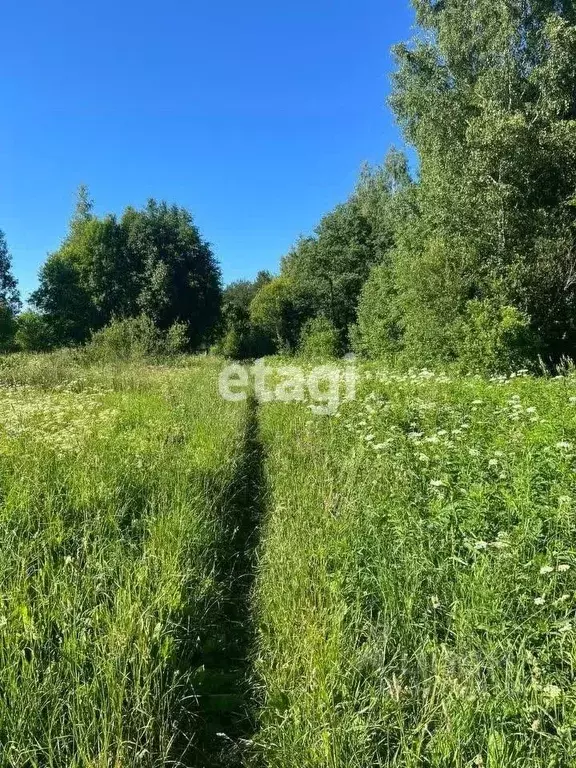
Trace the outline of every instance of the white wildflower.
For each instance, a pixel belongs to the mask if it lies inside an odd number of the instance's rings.
[[[565,592],[562,596],[555,601],[555,604],[561,604],[567,601],[570,597],[570,595],[566,593]]]

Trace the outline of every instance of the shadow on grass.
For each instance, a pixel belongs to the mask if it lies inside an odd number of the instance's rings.
[[[242,766],[251,751],[251,739],[255,725],[255,700],[251,678],[254,635],[251,601],[255,572],[255,556],[265,497],[263,449],[259,439],[256,401],[250,401],[241,455],[233,481],[219,507],[225,534],[216,554],[215,573],[217,600],[205,606],[203,638],[191,638],[182,645],[192,650],[192,657],[178,659],[180,668],[194,668],[192,689],[186,710],[190,722],[183,724],[182,732],[193,732],[193,738],[173,744],[174,764],[188,768],[217,768]]]

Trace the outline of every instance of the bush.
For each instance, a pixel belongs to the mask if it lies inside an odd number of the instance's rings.
[[[87,349],[88,355],[97,360],[134,360],[155,357],[171,356],[184,353],[188,344],[188,338],[187,329],[184,323],[175,323],[164,333],[156,326],[152,319],[145,315],[141,315],[137,317],[115,320],[104,328],[94,333]]]
[[[530,318],[515,307],[507,305],[499,306],[489,300],[472,300],[467,303],[465,315],[456,331],[455,347],[460,367],[467,372],[488,373],[509,372],[528,366],[530,361],[535,359],[535,341],[530,329]]]
[[[340,353],[340,345],[339,334],[332,322],[323,316],[318,316],[307,321],[303,326],[300,338],[299,352],[302,356],[312,358],[330,358],[337,357]]]
[[[15,343],[19,350],[27,352],[45,352],[51,350],[55,344],[54,334],[50,325],[42,314],[32,311],[25,311],[17,317],[16,324]]]
[[[0,301],[0,352],[10,351],[13,347],[14,343],[14,337],[16,326],[14,314],[10,307]]]
[[[252,358],[257,358],[273,354],[276,350],[276,346],[270,337],[264,332],[257,328],[242,328],[232,325],[213,348],[213,353],[234,360],[244,360]]]
[[[166,354],[171,355],[177,355],[185,353],[189,346],[189,334],[187,325],[182,322],[176,322],[172,325],[171,325],[165,335],[164,344]]]
[[[242,332],[236,327],[232,325],[224,335],[214,347],[214,352],[227,358],[237,360],[247,358],[248,335]]]
[[[350,329],[350,341],[355,352],[367,358],[394,358],[401,349],[402,337],[399,316],[395,306],[395,294],[390,266],[386,264],[379,264],[372,269],[360,295],[357,317],[357,324]]]

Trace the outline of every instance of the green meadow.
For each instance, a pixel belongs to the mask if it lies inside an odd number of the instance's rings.
[[[373,364],[358,364],[357,396],[330,415],[317,415],[307,402],[228,402],[219,396],[218,377],[224,362],[214,357],[181,357],[169,365],[89,363],[79,354],[6,356],[0,363],[0,765],[8,767],[268,766],[272,768],[563,767],[576,762],[576,379],[569,370],[560,376],[535,378],[525,373],[491,378],[422,372],[392,373]]]

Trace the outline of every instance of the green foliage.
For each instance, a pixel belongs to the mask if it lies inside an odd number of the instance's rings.
[[[90,297],[88,290],[82,281],[81,273],[74,259],[70,257],[68,250],[65,246],[62,251],[50,255],[40,270],[39,286],[31,297],[31,302],[45,317],[51,328],[55,342],[58,346],[82,343],[88,339],[91,329],[101,325],[96,308]]]
[[[517,371],[534,362],[536,345],[530,329],[530,319],[516,308],[508,306],[499,307],[486,300],[471,300],[467,305],[456,343],[456,353],[459,364],[465,371],[497,373]]]
[[[21,303],[17,286],[17,282],[12,273],[12,265],[11,258],[4,233],[0,229],[0,303],[6,307],[15,315],[21,307]]]
[[[376,255],[370,244],[371,232],[368,221],[356,200],[351,200],[324,217],[316,231],[316,238],[302,241],[285,264],[284,271],[308,293],[312,295],[315,313],[324,313],[339,330],[344,339],[349,324],[354,321],[357,298],[370,266],[375,261]]]
[[[245,327],[231,326],[211,349],[216,354],[235,360],[243,360],[254,359],[274,354],[276,350],[276,344],[269,334],[249,324]]]
[[[225,332],[214,346],[212,350],[213,353],[230,359],[239,360],[245,359],[249,357],[248,343],[248,336],[241,333],[234,325]]]
[[[220,337],[214,348],[217,353],[229,358],[240,360],[250,358],[257,358],[273,352],[275,347],[272,338],[265,332],[253,325],[250,314],[250,307],[254,298],[264,286],[271,282],[273,278],[268,271],[260,271],[254,281],[243,280],[232,283],[225,288],[223,295],[221,325],[222,329]]]
[[[178,355],[183,354],[189,349],[189,342],[188,329],[186,324],[181,322],[174,322],[165,333],[163,343],[165,351],[168,355]]]
[[[94,360],[105,361],[139,360],[181,354],[185,351],[188,345],[187,327],[181,323],[175,323],[165,331],[160,330],[153,320],[145,315],[141,315],[136,317],[113,320],[110,324],[94,333],[86,349],[89,358]]]
[[[254,281],[244,280],[239,280],[228,285],[223,292],[223,308],[225,315],[227,311],[233,310],[247,317],[249,314],[250,305],[254,297],[263,286],[270,282],[273,278],[271,274],[267,271],[261,269],[258,273]]]
[[[14,339],[16,328],[16,321],[13,313],[10,307],[0,301],[0,352],[10,351],[14,344]]]
[[[297,345],[299,332],[305,313],[302,300],[295,285],[289,277],[277,277],[263,285],[255,295],[250,305],[250,321],[254,330],[264,338],[268,338],[276,351],[294,351]]]
[[[141,315],[134,318],[118,319],[93,334],[87,349],[88,354],[94,359],[103,360],[120,360],[141,359],[158,354],[161,344],[162,334],[153,321],[145,315]]]
[[[30,310],[22,312],[18,317],[16,324],[15,343],[18,349],[25,352],[45,352],[51,349],[54,345],[53,328],[45,316]]]
[[[313,359],[316,358],[335,358],[339,356],[340,352],[340,341],[338,332],[330,320],[321,316],[307,320],[302,329],[298,351],[304,357]]]
[[[177,369],[140,364],[76,366],[68,353],[68,368],[60,367],[61,351],[44,356],[13,355],[0,370],[3,383],[21,382],[24,386],[0,386],[0,448],[2,455],[2,513],[0,521],[1,600],[0,731],[2,768],[32,766],[153,768],[171,764],[206,765],[205,753],[216,755],[218,746],[206,746],[218,717],[229,717],[221,680],[232,686],[231,657],[235,662],[242,652],[240,620],[228,619],[221,607],[238,598],[229,564],[238,562],[240,509],[235,503],[245,476],[244,438],[247,406],[227,403],[218,396],[218,364],[205,359]],[[218,699],[218,715],[208,709]]]
[[[402,331],[400,324],[400,316],[396,305],[397,301],[395,284],[390,263],[386,262],[373,267],[363,287],[359,300],[357,316],[357,324],[354,329],[353,342],[354,351],[361,355],[369,358],[394,360],[401,349]]]
[[[348,329],[356,320],[357,306],[362,287],[369,274],[370,268],[384,260],[393,244],[395,228],[402,217],[402,202],[411,185],[405,157],[393,149],[383,166],[375,169],[365,166],[356,189],[349,200],[324,217],[317,228],[314,237],[302,238],[283,261],[281,274],[289,278],[300,295],[308,317],[322,315],[330,319],[340,335],[340,343],[345,346],[348,340]]]
[[[576,713],[576,692],[572,665],[576,576],[573,549],[576,526],[573,474],[576,445],[576,379],[517,376],[490,381],[474,376],[433,375],[430,371],[386,372],[381,366],[361,365],[357,401],[340,405],[339,418],[312,417],[307,404],[266,403],[261,409],[261,433],[265,448],[268,509],[261,532],[256,598],[256,667],[260,707],[255,741],[268,768],[367,768],[457,768],[480,766],[499,768],[563,768],[574,764],[574,742],[566,736]],[[469,314],[499,316],[501,324],[517,328],[520,317],[475,306]]]
[[[220,272],[208,243],[202,239],[190,213],[184,209],[151,200],[141,212],[129,208],[122,218],[120,225],[125,234],[128,251],[134,263],[139,265],[139,283],[140,289],[137,300],[139,310],[153,319],[159,329],[166,330],[175,322],[186,323],[190,342],[193,348],[212,339],[220,316],[221,300],[221,283]]]
[[[86,341],[93,331],[103,327],[115,317],[126,318],[147,314],[161,331],[166,331],[176,323],[185,325],[188,344],[197,347],[213,338],[219,318],[221,294],[220,273],[209,245],[202,239],[189,213],[184,209],[151,200],[143,210],[127,209],[119,222],[115,216],[95,217],[85,188],[81,188],[76,211],[70,223],[69,231],[59,250],[49,256],[40,273],[40,285],[31,298],[32,302],[46,317],[52,328],[56,344],[77,344]]]
[[[15,320],[16,315],[21,305],[16,281],[12,273],[11,258],[4,234],[0,229],[0,351],[9,351],[13,346],[16,327]]]
[[[489,301],[491,305],[515,307],[522,316],[528,317],[542,357],[551,361],[576,353],[576,286],[572,277],[576,244],[576,211],[568,204],[576,188],[576,33],[574,4],[544,0],[535,4],[504,0],[426,2],[414,1],[422,33],[413,44],[396,47],[398,66],[391,103],[408,139],[418,151],[421,177],[415,190],[414,209],[399,232],[395,270],[407,354],[415,364],[449,360],[459,353],[452,342],[465,317],[469,300]]]
[[[48,257],[32,300],[50,326],[54,344],[80,344],[115,318],[149,317],[163,334],[178,323],[176,348],[184,348],[183,328],[191,350],[210,345],[229,358],[245,359],[279,351],[295,352],[306,322],[325,317],[338,334],[338,347],[407,366],[457,364],[471,371],[507,370],[528,355],[541,358],[551,370],[561,360],[576,356],[576,11],[572,0],[412,0],[418,26],[416,38],[393,49],[397,63],[390,102],[405,138],[417,155],[418,180],[412,181],[407,155],[392,148],[379,167],[364,166],[352,195],[322,218],[311,236],[301,238],[283,259],[279,278],[261,271],[255,280],[239,280],[221,291],[220,270],[188,211],[152,200],[141,210],[127,208],[121,217],[96,217],[87,189],[81,186],[75,212],[60,250]],[[16,313],[19,302],[4,238],[0,234],[0,299]]]

